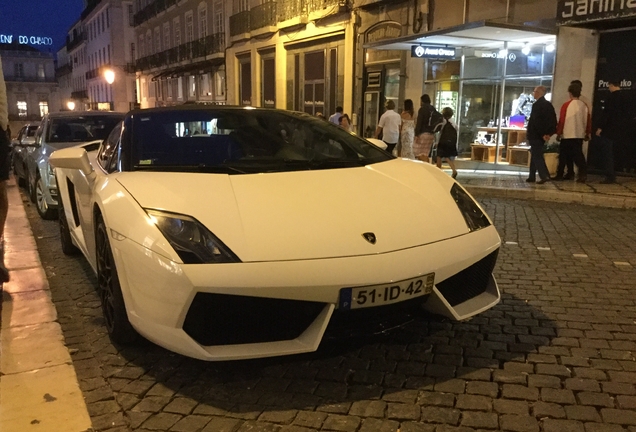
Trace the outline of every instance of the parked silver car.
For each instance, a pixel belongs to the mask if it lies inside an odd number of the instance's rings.
[[[57,216],[58,192],[54,172],[48,161],[49,156],[53,151],[64,148],[85,145],[93,142],[96,149],[102,140],[106,139],[114,127],[123,120],[125,113],[97,111],[90,111],[80,112],[70,111],[66,112],[50,113],[43,118],[41,124],[36,133],[33,149],[29,148],[26,155],[27,177],[27,185],[31,201],[35,203],[39,215],[44,219],[53,219]]]
[[[28,148],[34,149],[36,132],[41,122],[35,122],[24,125],[20,130],[16,138],[12,140],[12,161],[13,171],[17,181],[20,186],[26,186],[27,173],[26,162],[26,155],[30,149]]]

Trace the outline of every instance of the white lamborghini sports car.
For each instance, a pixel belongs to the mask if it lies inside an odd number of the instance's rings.
[[[79,147],[58,150],[51,155],[61,199],[60,226],[63,252],[70,254],[81,250],[96,273],[105,322],[113,342],[133,342],[139,334],[172,351],[203,360],[226,360],[273,356],[316,351],[331,319],[409,304],[458,320],[465,319],[493,307],[501,297],[492,274],[501,240],[484,211],[462,187],[434,165],[396,158],[361,138],[308,114],[276,110],[185,105],[177,107],[131,111],[95,152]]]

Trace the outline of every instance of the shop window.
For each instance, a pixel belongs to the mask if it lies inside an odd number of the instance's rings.
[[[42,117],[47,114],[48,114],[49,110],[48,109],[48,102],[46,101],[40,101],[39,104],[39,108],[40,116]]]
[[[225,71],[224,69],[220,69],[216,71],[215,70],[214,77],[215,93],[215,97],[224,97],[225,95]]]
[[[26,117],[27,115],[27,102],[22,100],[18,100],[17,102],[18,116],[21,117]]]
[[[240,86],[239,90],[240,98],[240,105],[250,106],[252,105],[251,96],[252,91],[251,86],[251,62],[248,60],[243,60],[239,62],[240,66]]]
[[[308,113],[314,115],[318,112],[323,112],[325,105],[325,54],[323,50],[305,54],[304,58],[305,62],[304,67],[304,84],[303,111]]]
[[[189,77],[188,75],[188,97],[191,98],[195,98],[196,96],[196,82],[195,77],[194,75],[190,75]]]
[[[210,86],[210,76],[209,72],[204,74],[200,75],[200,96],[209,96],[211,95]]]
[[[262,59],[262,75],[261,106],[265,107],[274,108],[276,104],[276,86],[275,63],[275,58],[271,57]]]

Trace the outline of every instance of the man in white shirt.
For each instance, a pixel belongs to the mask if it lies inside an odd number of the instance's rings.
[[[332,123],[338,126],[340,117],[343,115],[343,107],[341,106],[337,106],[336,108],[336,112],[330,116],[328,120]]]
[[[382,133],[382,139],[387,145],[387,152],[392,153],[399,140],[399,136],[401,123],[401,117],[398,113],[394,111],[395,107],[395,102],[389,99],[386,103],[386,110],[380,118],[378,126],[375,132],[375,138],[379,138],[380,133]]]
[[[581,87],[577,84],[570,84],[568,89],[570,100],[561,107],[557,131],[558,136],[561,137],[558,168],[555,180],[562,180],[566,178],[573,178],[573,163],[576,163],[578,170],[578,177],[577,182],[584,183],[586,179],[587,165],[582,151],[583,139],[589,139],[591,132],[591,128],[590,113],[587,105],[579,99],[581,92]],[[568,167],[568,174],[564,177],[564,170],[567,163]]]

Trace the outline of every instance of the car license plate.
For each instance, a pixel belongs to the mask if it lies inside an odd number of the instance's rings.
[[[434,283],[434,273],[430,273],[422,276],[390,284],[379,285],[342,289],[340,293],[340,301],[339,308],[346,310],[385,305],[399,302],[425,295],[431,293]]]

